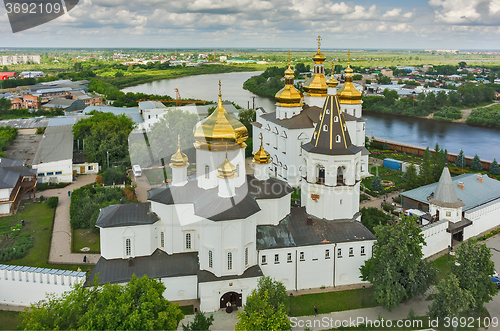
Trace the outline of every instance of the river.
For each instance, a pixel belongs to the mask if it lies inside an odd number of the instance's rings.
[[[495,129],[455,123],[369,112],[364,112],[363,117],[366,121],[366,135],[397,141],[424,147],[428,146],[433,148],[438,142],[441,148],[446,149],[451,153],[458,153],[462,148],[466,156],[473,156],[477,153],[483,160],[491,160],[495,158],[500,162],[500,129]],[[243,89],[243,82],[250,77],[262,72],[237,72],[228,73],[192,76],[168,79],[141,84],[123,89],[124,92],[139,92],[151,94],[168,95],[175,97],[174,89],[178,88],[182,98],[193,98],[216,101],[218,94],[218,80],[221,79],[222,85],[222,98],[233,102],[245,108],[252,105],[255,96],[255,107],[262,107],[268,111],[274,110],[274,99],[261,97]]]

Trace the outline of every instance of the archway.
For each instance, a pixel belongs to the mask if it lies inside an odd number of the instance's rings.
[[[345,166],[339,166],[337,170],[337,185],[342,186],[340,185],[345,185],[345,180],[344,175],[346,170]]]
[[[228,306],[235,307],[241,307],[242,305],[242,295],[241,293],[233,292],[226,292],[225,294],[221,296],[220,301],[220,308],[227,308]]]
[[[324,184],[325,182],[325,168],[323,165],[319,164],[316,166],[317,170],[317,184]]]

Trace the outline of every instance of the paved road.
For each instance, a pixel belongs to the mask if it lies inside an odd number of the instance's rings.
[[[500,271],[500,234],[490,238],[486,242],[487,246],[491,249],[492,256],[492,260],[495,264],[495,268],[497,272]],[[493,300],[485,304],[485,306],[490,314],[491,318],[496,317],[499,319],[499,325],[500,323],[500,295],[498,294],[492,298]],[[490,330],[500,330],[500,325],[495,328],[490,328]]]
[[[92,174],[90,175],[82,175],[77,177],[77,181],[66,187],[61,189],[55,189],[47,190],[37,194],[46,197],[56,196],[59,197],[59,202],[56,211],[52,236],[52,240],[49,258],[49,263],[64,264],[79,264],[83,263],[83,254],[71,253],[71,232],[69,211],[70,205],[70,199],[67,192],[95,182],[96,174]],[[86,254],[87,258],[87,263],[92,264],[96,264],[101,254]]]

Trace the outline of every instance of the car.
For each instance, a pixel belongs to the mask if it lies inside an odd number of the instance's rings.
[[[497,273],[495,269],[494,272],[490,277],[494,277],[495,278],[500,279],[500,274]]]
[[[500,279],[494,277],[490,277],[490,280],[496,285],[497,289],[500,289]]]
[[[140,177],[142,175],[142,171],[140,166],[138,165],[133,165],[132,167],[133,173],[135,177]]]

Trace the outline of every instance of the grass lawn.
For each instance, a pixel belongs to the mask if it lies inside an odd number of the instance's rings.
[[[432,261],[432,263],[438,270],[438,279],[442,279],[447,277],[450,273],[450,268],[448,260],[448,255],[444,255]],[[449,256],[450,261],[454,260],[454,256]]]
[[[194,314],[194,309],[193,305],[190,305],[186,306],[181,306],[179,307],[184,315],[190,315]]]
[[[0,310],[0,330],[16,330],[17,327],[21,320],[20,316],[20,312],[14,311],[8,311]]]
[[[72,249],[73,253],[100,253],[100,236],[98,232],[95,232],[90,229],[77,229],[73,230],[72,241]],[[91,251],[83,252],[80,250],[85,247],[89,247]]]
[[[319,314],[356,309],[379,306],[373,298],[373,287],[366,287],[364,295],[364,307],[362,304],[363,296],[362,289],[358,289],[323,293],[308,294],[292,297],[292,316],[301,316],[314,315],[314,310],[313,308],[316,304]],[[287,313],[290,309],[288,299],[285,304]]]

